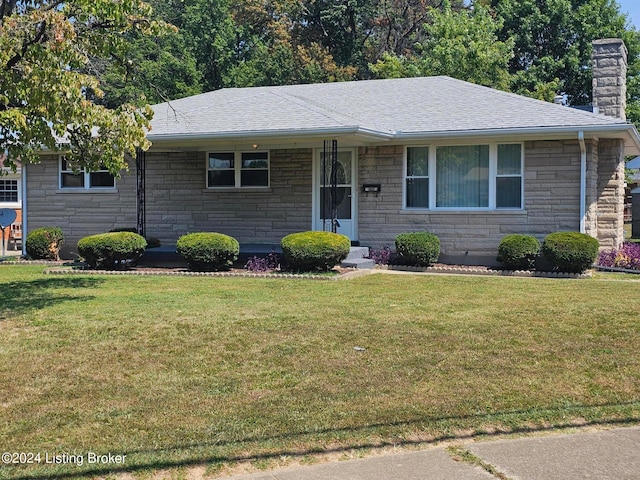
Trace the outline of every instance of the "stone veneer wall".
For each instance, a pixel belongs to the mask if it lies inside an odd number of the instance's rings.
[[[359,235],[362,243],[377,247],[393,243],[396,235],[405,231],[428,230],[441,238],[443,258],[459,260],[467,256],[489,262],[495,259],[498,244],[503,236],[510,233],[529,233],[540,239],[554,231],[577,231],[579,227],[580,163],[580,147],[577,140],[561,141],[534,141],[525,143],[524,192],[524,211],[458,212],[415,212],[402,210],[403,169],[403,146],[366,147],[359,150],[359,183],[382,183],[380,195],[359,193]]]
[[[626,119],[626,91],[627,59],[628,53],[624,42],[620,39],[601,39],[593,41],[592,65],[593,77],[592,81],[593,101],[594,106],[598,108],[599,113],[624,120]]]
[[[580,148],[577,140],[526,142],[524,175],[525,205],[522,211],[463,212],[418,212],[402,210],[403,146],[360,147],[358,155],[358,187],[365,183],[382,183],[379,195],[358,192],[359,239],[363,244],[378,247],[393,243],[396,235],[404,231],[427,230],[441,237],[443,258],[479,257],[486,262],[494,261],[500,239],[508,233],[529,233],[541,239],[549,232],[579,230]],[[205,154],[201,152],[171,153],[147,153],[147,235],[159,238],[164,245],[173,245],[181,234],[198,231],[216,231],[232,235],[243,243],[277,244],[288,233],[311,229],[312,189],[312,150],[308,149],[271,150],[271,185],[269,189],[236,189],[232,191],[206,190]],[[116,192],[91,191],[75,192],[58,190],[58,158],[50,155],[37,165],[28,165],[27,205],[29,230],[46,225],[61,226],[67,239],[65,253],[73,252],[78,239],[90,234],[104,232],[116,227],[134,227],[136,223],[136,180],[134,167],[117,181]],[[622,141],[601,139],[599,143],[587,141],[587,232],[599,238],[603,247],[618,245],[622,240],[623,212],[619,199],[622,194],[624,177],[623,164],[618,161],[623,146]]]
[[[312,175],[312,149],[290,150],[271,150],[270,189],[250,189],[216,190],[206,189],[206,173],[205,152],[173,153],[147,153],[146,197],[146,221],[147,235],[159,238],[163,244],[175,244],[178,237],[189,232],[204,231],[215,231],[233,236],[241,243],[279,244],[282,237],[293,232],[311,229]]]
[[[600,247],[605,249],[618,248],[624,240],[624,197],[625,193],[624,186],[625,177],[624,162],[624,141],[617,139],[601,139],[599,143],[599,153],[597,191],[598,198],[597,209],[597,237],[600,243]]]
[[[312,175],[312,149],[271,150],[270,189],[235,189],[231,191],[206,190],[206,173],[205,152],[170,153],[150,151],[147,155],[146,186],[146,234],[160,239],[163,245],[174,245],[178,237],[186,233],[200,231],[215,231],[231,235],[243,243],[279,244],[282,237],[290,233],[311,229]],[[135,227],[137,222],[135,165],[116,182],[116,191],[66,191],[58,189],[58,162],[56,156],[43,157],[41,164],[28,166],[27,208],[29,230],[48,225],[61,227],[67,240],[62,253],[71,258],[78,240],[86,235],[105,232],[117,227]]]
[[[24,167],[27,173],[27,187],[22,196],[26,199],[27,223],[28,232],[43,226],[56,226],[62,229],[66,239],[61,254],[66,258],[74,258],[72,253],[77,251],[77,241],[84,236],[104,232],[117,227],[136,227],[136,187],[135,164],[130,173],[123,173],[121,178],[116,180],[116,190],[96,190],[76,191],[59,189],[59,177],[58,156],[43,156],[40,164],[30,164]]]

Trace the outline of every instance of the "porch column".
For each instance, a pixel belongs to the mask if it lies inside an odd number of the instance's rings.
[[[146,236],[146,196],[145,187],[146,165],[146,152],[140,149],[138,149],[136,153],[136,168],[137,190],[137,229],[139,235]]]

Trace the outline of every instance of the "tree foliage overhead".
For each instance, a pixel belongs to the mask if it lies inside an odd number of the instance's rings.
[[[425,20],[430,20],[423,28],[425,35],[424,41],[414,44],[414,52],[401,56],[386,52],[379,61],[371,66],[371,70],[379,77],[385,78],[419,76],[445,75],[504,90],[509,90],[510,80],[508,65],[513,53],[513,40],[498,41],[497,32],[501,24],[495,21],[484,7],[479,7],[472,10],[454,11],[447,5],[443,11],[431,9]]]
[[[152,12],[148,5],[138,0],[124,0],[116,2],[109,0],[1,0],[0,5],[0,143],[10,162],[19,159],[24,162],[37,161],[37,154],[44,149],[55,151],[63,150],[72,165],[93,170],[103,165],[115,174],[126,166],[125,154],[135,155],[136,148],[147,148],[149,144],[145,137],[151,115],[150,109],[142,104],[124,103],[112,110],[91,100],[103,96],[99,79],[92,74],[98,62],[105,59],[126,65],[130,46],[127,40],[127,33],[158,34],[167,26],[151,20]]]
[[[509,64],[509,72],[512,76],[512,91],[531,96],[542,84],[557,83],[557,93],[566,94],[571,104],[580,105],[588,104],[591,100],[591,44],[593,40],[604,38],[623,38],[629,52],[629,80],[639,74],[640,39],[637,30],[627,26],[626,17],[615,0],[492,0],[481,2],[489,5],[496,17],[503,21],[497,36],[503,41],[510,39],[514,42],[513,56]],[[638,94],[637,87],[631,85],[632,102]]]
[[[571,104],[585,104],[591,101],[591,42],[597,38],[619,37],[624,39],[629,51],[629,111],[640,110],[637,100],[640,96],[639,65],[640,43],[637,31],[630,26],[615,0],[249,0],[242,2],[227,0],[151,0],[164,19],[180,27],[187,49],[187,55],[192,55],[202,76],[200,86],[203,91],[226,87],[320,82],[383,77],[442,74],[551,101],[556,94],[566,94]]]

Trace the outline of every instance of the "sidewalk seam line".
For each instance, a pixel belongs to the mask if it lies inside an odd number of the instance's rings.
[[[494,466],[486,462],[481,458],[462,446],[453,445],[446,448],[445,451],[454,461],[463,462],[469,465],[479,467],[481,468],[495,477],[500,480],[513,480]]]

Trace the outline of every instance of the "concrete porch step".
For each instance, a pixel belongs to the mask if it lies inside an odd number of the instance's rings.
[[[376,265],[374,261],[364,257],[368,257],[369,253],[369,247],[351,247],[349,255],[347,257],[340,265],[344,268],[369,269],[374,269]]]
[[[350,248],[350,252],[345,261],[360,259],[367,257],[368,257],[369,253],[369,247],[353,246]]]
[[[357,258],[350,260],[346,260],[341,263],[341,267],[345,268],[368,269],[375,269],[376,265],[374,260],[369,259],[365,258]]]

